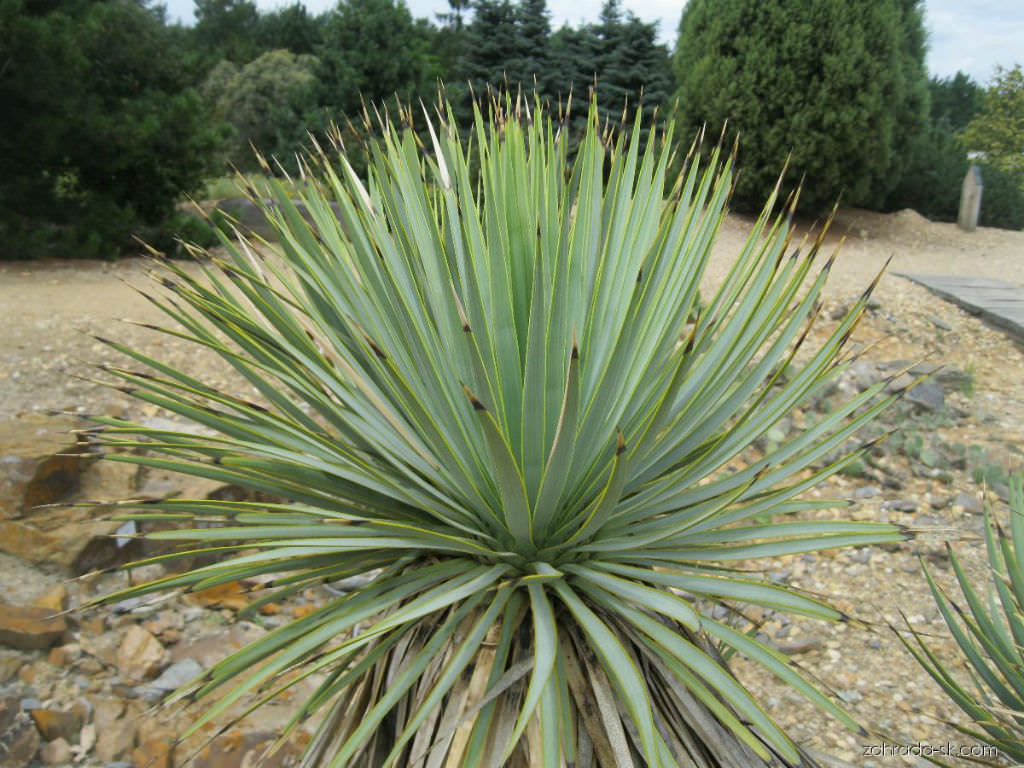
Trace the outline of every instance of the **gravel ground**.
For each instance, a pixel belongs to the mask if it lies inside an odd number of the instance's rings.
[[[985,575],[980,515],[955,502],[957,494],[983,495],[966,467],[935,478],[922,475],[899,451],[887,450],[867,477],[838,477],[814,493],[859,501],[849,514],[861,519],[889,519],[921,530],[917,539],[902,545],[792,557],[758,565],[795,585],[826,595],[861,621],[834,626],[768,614],[750,616],[773,641],[799,650],[792,658],[840,697],[872,736],[851,734],[740,659],[735,672],[798,741],[858,766],[917,765],[920,759],[870,755],[885,738],[937,745],[966,742],[946,721],[958,713],[902,647],[888,625],[903,626],[902,612],[915,628],[930,635],[939,655],[952,660],[953,647],[919,570],[922,557],[946,589],[955,583],[944,550],[948,540],[977,581]],[[910,210],[888,215],[846,209],[837,218],[828,245],[845,240],[826,294],[826,316],[854,300],[890,256],[893,262],[878,286],[876,307],[867,314],[852,341],[872,362],[926,360],[959,369],[970,381],[961,391],[946,387],[947,418],[893,425],[950,444],[977,445],[992,462],[1020,472],[1024,427],[1024,358],[1021,347],[1001,333],[894,274],[903,271],[980,275],[1019,281],[1024,234],[984,228],[968,235],[952,225],[931,223]],[[216,362],[181,344],[120,320],[160,321],[160,313],[130,285],[146,286],[146,262],[131,259],[113,263],[62,261],[0,264],[0,311],[5,327],[0,349],[0,420],[39,410],[138,413],[145,410],[91,381],[91,363],[116,360],[117,355],[92,338],[93,333],[142,347],[170,363],[200,372],[215,385],[230,386],[230,375]],[[732,215],[725,224],[708,274],[708,289],[723,279],[750,226],[750,220]],[[17,561],[1,558],[0,570],[17,569]],[[997,512],[1004,515],[1007,507],[992,494]]]

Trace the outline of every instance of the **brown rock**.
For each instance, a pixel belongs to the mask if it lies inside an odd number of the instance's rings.
[[[168,654],[157,638],[140,626],[134,625],[126,632],[117,652],[117,662],[120,674],[124,678],[131,681],[141,682],[155,677],[169,661]]]
[[[5,651],[0,648],[0,683],[5,683],[15,677],[22,664],[23,660],[19,653],[12,651]]]
[[[30,763],[40,746],[40,736],[31,719],[20,710],[20,701],[15,697],[3,697],[0,701],[0,766],[7,768],[22,768]]]
[[[72,574],[78,575],[127,561],[137,555],[139,547],[135,541],[132,548],[120,547],[111,536],[120,528],[120,522],[96,518],[106,515],[109,511],[107,507],[83,508],[62,508],[42,511],[29,519],[0,521],[0,551],[34,563],[53,563],[59,565]]]
[[[823,644],[820,638],[813,636],[803,636],[787,641],[780,642],[775,645],[779,651],[787,655],[796,655],[820,649]]]
[[[0,423],[0,518],[17,517],[39,505],[60,501],[74,489],[84,465],[83,455],[88,445],[70,431],[80,425],[74,418],[32,415]]]
[[[38,562],[45,561],[52,551],[52,543],[48,536],[31,525],[15,521],[0,521],[0,551],[31,562]]]
[[[189,659],[196,661],[204,668],[209,668],[235,651],[263,636],[266,631],[249,622],[237,622],[226,628],[220,628],[216,631],[189,642],[176,645],[171,652],[173,662],[177,662]]]
[[[172,732],[159,730],[142,735],[140,739],[140,746],[133,751],[132,760],[136,768],[173,768],[174,747],[176,737]]]
[[[97,614],[92,616],[80,618],[79,625],[82,632],[89,635],[99,635],[106,631],[106,620],[105,616]]]
[[[185,602],[206,607],[214,607],[225,608],[237,611],[243,609],[249,604],[248,591],[239,581],[231,581],[202,590],[190,593],[185,596]]]
[[[53,614],[49,609],[30,606],[16,606],[0,601],[0,644],[23,650],[32,650],[48,648],[58,642],[67,628],[64,618]]]
[[[98,674],[104,670],[103,664],[95,658],[91,657],[87,657],[80,660],[75,666],[76,670],[88,675]]]
[[[47,709],[38,709],[30,710],[29,713],[44,741],[63,739],[71,743],[77,743],[79,732],[84,724],[86,717],[86,713],[83,707],[76,707],[69,711],[62,711]]]
[[[73,753],[69,744],[64,738],[57,738],[55,740],[43,745],[39,752],[39,757],[42,762],[47,765],[61,765],[70,764],[73,757]]]
[[[33,601],[35,607],[45,608],[55,613],[62,611],[66,608],[68,596],[67,590],[63,583],[57,583]]]
[[[192,768],[248,768],[259,765],[269,768],[283,768],[294,764],[302,748],[290,742],[286,744],[270,758],[264,761],[261,760],[267,748],[271,746],[277,737],[275,733],[263,731],[244,731],[240,729],[234,729],[217,738],[213,743],[205,746],[198,754]]]
[[[57,646],[51,649],[47,658],[48,663],[59,668],[65,668],[69,666],[82,655],[82,650],[80,645],[72,643],[61,646]]]
[[[125,710],[125,705],[121,700],[114,698],[100,698],[92,700],[94,713],[93,717],[93,721],[98,730],[102,731],[113,725],[122,715]]]
[[[103,762],[116,762],[128,759],[131,755],[135,746],[136,725],[133,719],[125,718],[120,718],[101,728],[97,723],[97,740],[95,750],[96,757]]]

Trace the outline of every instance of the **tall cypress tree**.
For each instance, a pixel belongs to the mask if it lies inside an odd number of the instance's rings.
[[[741,136],[741,173],[734,202],[756,208],[771,188],[789,156],[791,179],[805,178],[802,202],[809,208],[827,209],[841,196],[844,204],[878,206],[899,178],[911,138],[924,129],[927,111],[927,89],[923,67],[924,45],[920,0],[746,0],[690,0],[682,15],[675,59],[682,128],[695,131],[705,124],[714,136],[727,124]]]

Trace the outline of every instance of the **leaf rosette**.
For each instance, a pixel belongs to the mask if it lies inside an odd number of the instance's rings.
[[[132,518],[186,521],[189,527],[148,533],[153,540],[196,542],[186,553],[216,554],[217,561],[106,598],[175,588],[195,589],[275,574],[262,604],[316,585],[362,576],[361,584],[229,656],[175,696],[215,698],[191,732],[245,703],[251,708],[307,678],[317,690],[282,730],[282,739],[315,715],[323,718],[306,754],[307,764],[332,766],[719,765],[802,762],[801,752],[729,671],[722,654],[737,652],[762,665],[851,728],[853,720],[770,646],[714,616],[716,604],[755,605],[833,621],[844,617],[820,599],[762,578],[752,560],[830,548],[901,540],[896,525],[790,516],[844,503],[800,496],[863,454],[869,445],[825,463],[897,396],[878,383],[750,462],[742,459],[753,442],[827,384],[848,362],[841,352],[868,300],[868,290],[813,350],[808,342],[832,259],[817,259],[824,238],[791,249],[793,200],[781,206],[773,193],[725,280],[702,302],[701,283],[731,192],[733,160],[717,150],[692,153],[674,172],[673,131],[601,127],[595,107],[573,160],[556,116],[511,101],[478,111],[465,142],[444,109],[427,122],[425,143],[412,130],[382,119],[364,178],[344,158],[312,151],[300,179],[249,190],[277,234],[275,245],[242,235],[203,259],[201,273],[167,261],[162,279],[171,296],[151,297],[177,325],[167,332],[216,353],[259,393],[259,404],[242,399],[124,345],[113,346],[149,369],[109,368],[128,392],[205,428],[180,432],[109,418],[94,432],[110,459],[196,475],[271,495],[282,502],[166,498],[135,507]]]

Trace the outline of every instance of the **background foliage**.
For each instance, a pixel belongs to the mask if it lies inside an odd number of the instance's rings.
[[[736,201],[748,208],[756,205],[757,195],[772,184],[790,153],[793,170],[807,177],[803,204],[828,209],[841,191],[844,204],[866,206],[877,204],[904,166],[910,140],[926,125],[927,93],[923,64],[925,40],[920,3],[913,0],[821,0],[760,3],[755,0],[692,0],[683,11],[675,60],[681,124],[694,132],[705,124],[716,137],[728,123],[730,134],[739,133],[742,142],[741,169]]]
[[[6,258],[72,250],[84,256],[115,252],[131,245],[129,235],[167,219],[182,191],[196,186],[211,170],[218,134],[189,78],[189,70],[175,53],[175,40],[160,13],[131,0],[96,2],[77,0],[55,4],[26,0],[4,0],[0,5],[0,138],[0,235]]]
[[[726,119],[743,137],[737,205],[755,205],[792,150],[792,179],[807,178],[804,206],[829,207],[836,200],[884,211],[912,207],[932,218],[953,221],[969,149],[986,153],[982,224],[1020,228],[1024,222],[1021,67],[1001,71],[986,90],[962,73],[944,80],[926,79],[920,0],[782,2],[762,5],[751,0],[693,0],[683,13],[674,66],[654,24],[643,21],[615,0],[606,0],[596,21],[553,29],[545,0],[449,0],[448,10],[432,19],[414,18],[402,0],[341,0],[325,14],[312,14],[299,2],[264,12],[251,0],[196,0],[194,26],[171,23],[152,0],[0,0],[0,95],[6,108],[0,119],[0,259],[43,256],[110,256],[134,250],[133,233],[169,246],[168,234],[184,225],[174,206],[232,165],[254,169],[250,143],[289,164],[310,133],[322,137],[332,121],[361,127],[363,103],[433,102],[443,81],[462,131],[471,127],[470,89],[482,94],[490,86],[536,88],[545,101],[586,100],[595,81],[601,118],[618,123],[626,101],[642,105],[645,126],[678,97],[686,127],[677,134],[682,151],[703,123],[717,133]],[[570,135],[581,135],[586,110],[571,114]]]

